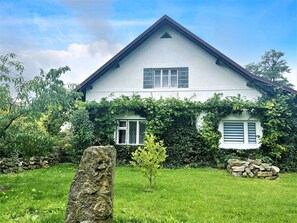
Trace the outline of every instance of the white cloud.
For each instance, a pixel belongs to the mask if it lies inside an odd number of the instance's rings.
[[[23,61],[25,68],[24,76],[28,79],[39,74],[41,68],[46,71],[52,68],[57,68],[68,65],[72,70],[63,75],[62,78],[65,83],[74,83],[79,84],[90,75],[99,68],[120,50],[124,47],[120,44],[112,44],[104,40],[96,41],[90,44],[80,44],[74,43],[70,45],[66,50],[32,50],[20,51],[16,52],[18,56],[18,60]]]

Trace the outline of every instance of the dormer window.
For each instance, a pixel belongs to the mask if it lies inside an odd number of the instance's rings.
[[[143,85],[145,89],[148,88],[188,88],[188,70],[187,66],[182,68],[145,68],[144,71]]]

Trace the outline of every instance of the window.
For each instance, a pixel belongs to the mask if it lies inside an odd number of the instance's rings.
[[[263,130],[260,121],[256,117],[252,117],[248,112],[249,111],[244,110],[241,114],[231,114],[225,117],[219,124],[218,130],[220,131],[222,136],[220,140],[220,144],[219,147],[223,149],[258,149],[261,145],[261,138],[263,134]],[[198,117],[197,122],[200,121],[201,117]]]
[[[144,139],[145,125],[143,120],[119,120],[118,123],[116,137],[116,144],[129,145],[137,145],[144,144]]]
[[[144,71],[143,85],[145,89],[148,88],[188,88],[188,70],[187,66],[182,68],[145,68]]]
[[[228,148],[228,147],[232,148],[236,148],[251,147],[252,148],[258,145],[256,123],[256,121],[223,121],[222,136],[221,144],[223,144],[223,148]],[[240,146],[240,145],[244,145],[245,146]]]

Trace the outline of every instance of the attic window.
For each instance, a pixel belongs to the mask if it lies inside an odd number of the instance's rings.
[[[177,68],[144,68],[143,83],[143,85],[144,89],[153,88],[188,88],[188,67],[181,67]]]
[[[172,38],[172,36],[167,32],[165,32],[160,38],[166,39],[167,38]]]

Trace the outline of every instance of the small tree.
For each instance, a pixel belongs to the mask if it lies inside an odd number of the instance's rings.
[[[166,151],[166,147],[164,147],[163,141],[156,142],[156,137],[152,134],[146,134],[145,137],[145,142],[143,147],[139,147],[136,151],[132,153],[132,160],[134,161],[129,162],[135,167],[136,167],[143,172],[144,176],[149,179],[149,191],[153,190],[152,189],[152,185],[156,183],[156,178],[159,173],[159,169],[161,166],[162,162],[164,162],[167,156]]]

